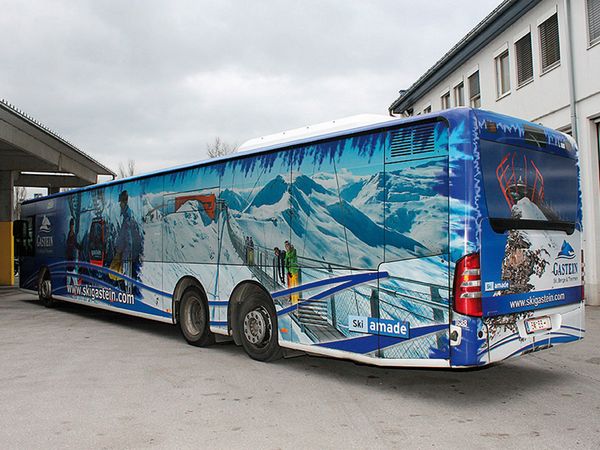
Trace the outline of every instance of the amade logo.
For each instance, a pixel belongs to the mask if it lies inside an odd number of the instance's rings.
[[[349,331],[394,337],[408,339],[410,332],[410,323],[394,320],[390,320],[361,316],[348,316],[348,327]]]

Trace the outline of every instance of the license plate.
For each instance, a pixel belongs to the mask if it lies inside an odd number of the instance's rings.
[[[539,331],[551,329],[552,325],[550,317],[546,316],[542,317],[525,320],[525,324],[526,332],[530,334]]]

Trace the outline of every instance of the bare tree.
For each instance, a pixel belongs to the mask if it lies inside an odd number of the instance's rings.
[[[217,136],[214,139],[212,143],[207,143],[206,146],[207,150],[207,154],[209,158],[215,158],[220,156],[224,156],[235,152],[238,146],[235,144],[231,144],[226,142]]]
[[[13,216],[14,220],[20,219],[21,207],[21,203],[26,199],[27,195],[27,189],[24,187],[14,187],[14,195]]]
[[[118,173],[118,178],[126,178],[134,175],[135,173],[135,164],[136,166],[135,160],[129,159],[126,166],[122,163],[119,164]]]

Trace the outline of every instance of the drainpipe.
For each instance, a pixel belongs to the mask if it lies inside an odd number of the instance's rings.
[[[575,82],[573,58],[573,47],[572,24],[571,4],[571,0],[565,0],[566,30],[568,48],[567,55],[567,69],[569,81],[570,112],[571,120],[571,132],[574,139],[578,142],[577,113],[576,109],[575,86]]]

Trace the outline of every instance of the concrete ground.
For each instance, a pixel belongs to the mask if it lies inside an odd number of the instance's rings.
[[[599,448],[600,440],[600,308],[587,308],[587,340],[516,359],[484,370],[459,372],[428,370],[386,369],[356,365],[350,362],[303,356],[268,364],[251,361],[240,347],[225,343],[202,349],[186,345],[176,327],[66,303],[53,310],[42,307],[33,296],[13,289],[1,289],[0,298],[0,448],[342,448],[474,448]]]

